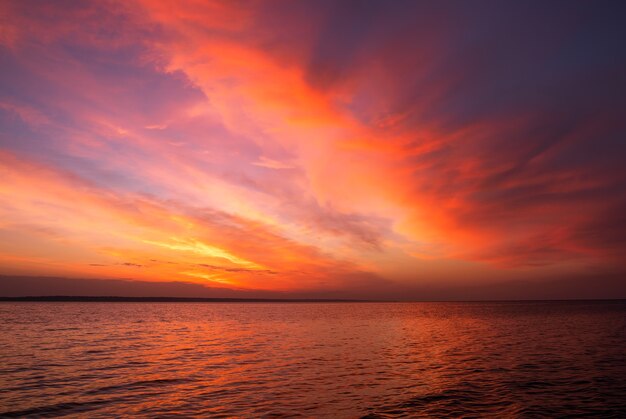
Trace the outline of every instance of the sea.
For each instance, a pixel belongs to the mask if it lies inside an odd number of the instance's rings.
[[[626,301],[538,302],[294,303],[0,302],[0,417],[228,417],[304,417],[353,418],[432,417],[573,417],[626,418]]]

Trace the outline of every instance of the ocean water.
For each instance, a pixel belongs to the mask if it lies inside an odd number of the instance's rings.
[[[569,417],[573,416],[626,417],[626,302],[441,303],[0,303],[0,416],[143,417],[262,417]]]

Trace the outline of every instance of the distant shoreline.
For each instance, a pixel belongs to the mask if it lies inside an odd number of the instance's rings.
[[[290,303],[316,302],[323,303],[329,303],[336,302],[340,303],[353,302],[382,302],[384,301],[344,299],[289,299],[255,298],[223,298],[179,297],[130,297],[108,296],[26,296],[24,297],[0,297],[0,302],[190,302],[213,303],[227,302],[230,303],[264,303],[268,302],[275,303],[279,302]]]
[[[625,298],[603,299],[538,299],[516,300],[418,300],[411,301],[389,300],[332,299],[317,299],[311,298],[307,299],[287,298],[283,299],[277,298],[213,298],[191,297],[132,297],[110,296],[36,296],[6,297],[0,296],[0,302],[137,302],[180,303],[543,303],[558,302],[569,303],[600,302],[611,303],[626,302]]]

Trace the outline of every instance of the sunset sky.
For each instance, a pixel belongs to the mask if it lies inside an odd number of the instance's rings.
[[[626,11],[623,2],[593,1],[44,1],[0,1],[0,270],[0,282],[26,276],[81,280],[80,294],[121,294],[137,285],[126,280],[151,282],[156,293],[175,294],[179,282],[188,295],[245,295],[280,295],[418,299],[435,290],[451,290],[498,289],[523,299],[525,287],[550,287],[553,296],[585,297],[593,289],[613,297],[626,297]],[[67,293],[67,288],[47,288],[40,293]],[[115,284],[114,289],[90,288],[90,284]]]

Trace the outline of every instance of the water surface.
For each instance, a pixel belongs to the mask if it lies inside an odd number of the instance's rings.
[[[438,303],[22,303],[0,303],[0,417],[25,415],[89,417],[134,416],[225,416],[386,417],[405,416],[524,417],[584,415],[603,417],[626,417],[626,302]]]

